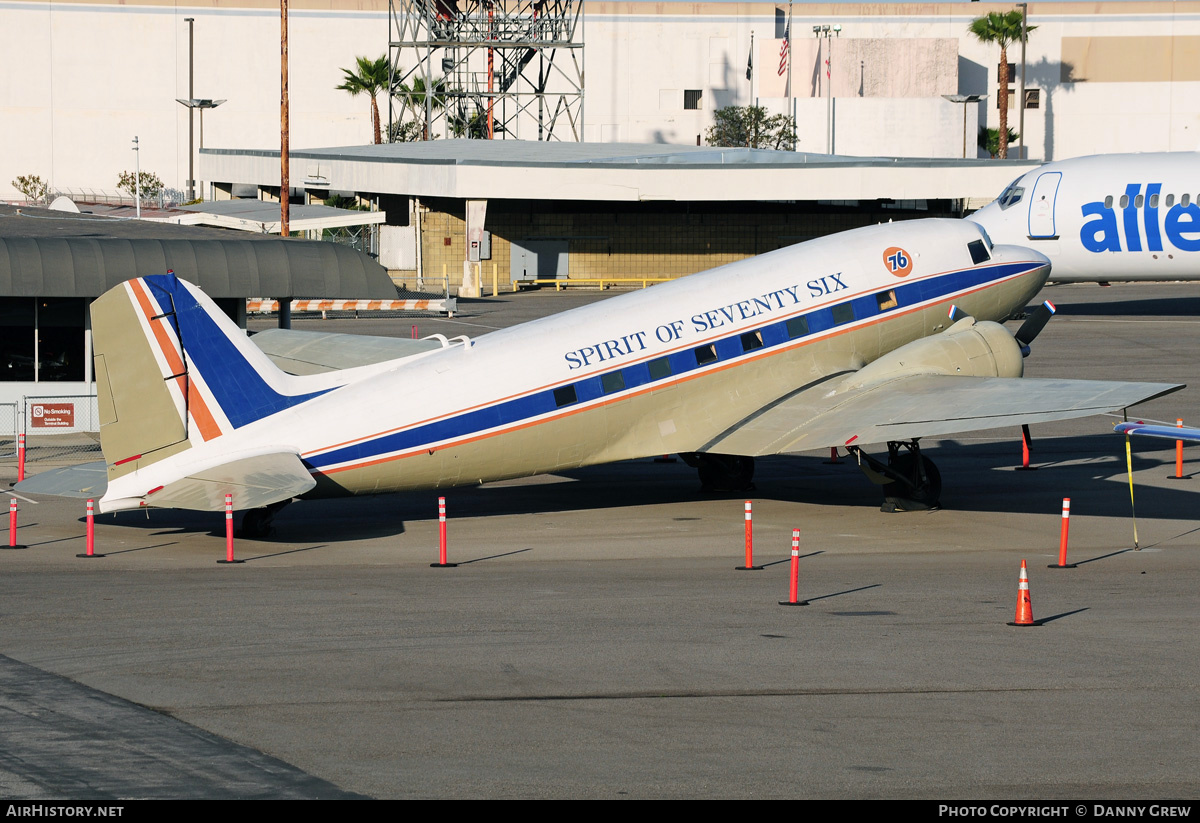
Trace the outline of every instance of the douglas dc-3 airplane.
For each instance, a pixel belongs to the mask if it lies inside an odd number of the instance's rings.
[[[417,341],[421,350],[383,362],[304,375],[285,373],[199,289],[168,274],[132,279],[102,295],[91,307],[106,486],[98,506],[103,513],[151,506],[220,511],[231,492],[247,534],[263,535],[276,509],[296,498],[439,488],[557,471],[606,462],[680,452],[710,486],[747,488],[756,456],[835,447],[848,448],[897,509],[935,506],[942,486],[936,468],[919,450],[919,438],[1110,412],[1180,389],[1179,385],[1022,378],[1023,356],[1050,312],[1036,313],[1015,335],[999,324],[1039,292],[1050,270],[1046,257],[1021,247],[993,245],[978,225],[962,220],[919,220],[862,228],[811,241],[470,340]],[[887,462],[870,458],[860,446],[887,443]]]
[[[1181,152],[1090,156],[1049,163],[1014,180],[994,202],[967,218],[983,226],[994,242],[1029,247],[1049,257],[1053,265],[1051,280],[1064,281],[1200,280],[1200,152]]]

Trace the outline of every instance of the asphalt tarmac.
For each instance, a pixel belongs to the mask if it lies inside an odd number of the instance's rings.
[[[743,571],[743,495],[701,495],[695,473],[680,463],[631,462],[447,492],[451,568],[437,568],[437,493],[295,503],[278,515],[272,539],[237,542],[238,565],[224,565],[223,515],[162,511],[97,517],[97,559],[83,559],[83,504],[49,498],[21,503],[20,540],[30,548],[0,553],[0,795],[13,799],[345,797],[406,798],[752,798],[1105,799],[1196,798],[1200,791],[1200,608],[1200,477],[1173,481],[1174,447],[1167,441],[1134,441],[1136,533],[1125,472],[1124,439],[1111,433],[1111,417],[1034,426],[1034,471],[1021,472],[1019,432],[1000,430],[923,443],[944,477],[942,511],[884,515],[879,491],[851,464],[825,465],[826,453],[760,460],[753,494],[758,571]],[[1192,283],[1048,287],[1060,312],[1034,344],[1028,375],[1190,383],[1190,388],[1136,409],[1139,419],[1200,421],[1200,287]],[[298,321],[295,327],[392,334],[478,334],[600,296],[541,292],[463,303],[458,318]],[[811,605],[786,608],[790,529],[801,528],[800,595]],[[1035,627],[1012,627],[1021,559],[1028,561]],[[1063,497],[1071,497],[1070,570],[1056,570]],[[1185,475],[1200,475],[1200,448],[1185,449]]]

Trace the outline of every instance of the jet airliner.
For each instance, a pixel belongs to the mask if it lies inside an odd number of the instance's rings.
[[[1026,246],[1047,256],[1052,262],[1051,280],[1070,282],[1200,280],[1200,152],[1092,155],[1049,163],[1014,180],[993,203],[966,218],[984,227],[994,242]]]

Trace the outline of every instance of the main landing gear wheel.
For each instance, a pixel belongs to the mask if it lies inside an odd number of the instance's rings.
[[[702,491],[711,492],[749,491],[755,489],[753,482],[755,463],[753,457],[702,453],[680,454],[686,464],[698,470]]]
[[[914,450],[905,453],[897,454],[894,458],[890,453],[888,466],[895,474],[903,477],[905,481],[895,480],[884,485],[883,489],[885,500],[882,510],[886,512],[931,510],[939,507],[942,484],[940,473],[933,461]]]
[[[940,473],[932,461],[920,453],[918,440],[908,441],[889,441],[887,464],[877,460],[856,446],[847,446],[848,451],[871,482],[883,487],[885,501],[880,511],[891,513],[896,512],[931,510],[939,507],[942,484]]]
[[[278,512],[292,501],[286,500],[272,504],[269,506],[246,511],[243,517],[240,529],[237,536],[241,538],[254,539],[264,539],[268,537],[274,532],[273,519]]]

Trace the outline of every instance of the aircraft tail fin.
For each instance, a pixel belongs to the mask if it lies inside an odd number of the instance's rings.
[[[107,292],[91,305],[101,442],[110,481],[307,400],[329,390],[305,391],[312,386],[280,371],[206,295],[194,286],[168,273],[129,280]]]

